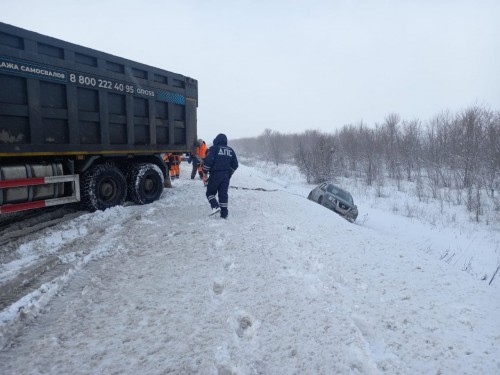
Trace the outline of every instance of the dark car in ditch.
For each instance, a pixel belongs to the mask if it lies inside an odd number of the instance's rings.
[[[350,193],[333,184],[328,182],[324,182],[312,190],[308,195],[308,199],[318,203],[332,210],[351,222],[355,221],[358,215],[358,210]]]

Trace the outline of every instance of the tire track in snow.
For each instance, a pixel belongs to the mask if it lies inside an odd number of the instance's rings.
[[[123,249],[114,245],[127,226],[127,222],[134,222],[138,217],[123,215],[124,207],[117,207],[109,211],[92,214],[88,218],[80,217],[74,219],[82,225],[77,225],[79,230],[68,235],[65,226],[58,230],[52,231],[51,235],[36,239],[21,246],[24,252],[36,252],[39,258],[24,266],[22,273],[4,281],[0,286],[0,296],[3,309],[0,313],[0,347],[6,346],[15,337],[25,324],[31,322],[40,315],[51,301],[78,272],[82,270],[90,261],[120,253]],[[47,244],[54,240],[55,240],[50,252],[45,254],[36,251],[40,248],[48,248]],[[113,226],[105,228],[107,219],[113,217]],[[116,216],[112,214],[112,210],[121,218],[116,223]]]

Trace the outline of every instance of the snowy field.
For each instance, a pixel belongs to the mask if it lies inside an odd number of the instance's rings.
[[[500,374],[500,275],[488,286],[500,259],[500,232],[492,225],[472,223],[462,207],[443,208],[429,202],[420,203],[403,192],[393,195],[387,186],[384,196],[347,179],[338,183],[351,191],[361,213],[355,225],[305,198],[312,188],[294,168],[265,165],[241,166],[232,179],[229,200],[230,219],[208,218],[209,208],[201,181],[187,179],[189,165],[182,163],[180,180],[156,202],[147,206],[127,206],[84,215],[44,230],[18,247],[19,259],[0,266],[0,280],[9,280],[20,266],[34,260],[38,254],[65,254],[60,261],[68,265],[68,272],[0,312],[0,374],[11,374],[449,374]]]

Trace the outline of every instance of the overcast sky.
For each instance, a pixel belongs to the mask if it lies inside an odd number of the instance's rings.
[[[405,119],[426,121],[443,110],[458,111],[468,106],[478,104],[498,110],[500,101],[500,0],[288,0],[140,0],[103,0],[13,1],[1,0],[0,21],[195,78],[199,83],[198,134],[210,142],[221,131],[231,139],[259,135],[267,128],[287,133],[315,129],[332,132],[346,124],[364,122],[369,126],[383,122],[387,113],[398,113]]]

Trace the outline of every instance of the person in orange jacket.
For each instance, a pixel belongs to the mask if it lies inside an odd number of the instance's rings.
[[[181,155],[177,154],[170,154],[169,159],[170,165],[171,167],[170,172],[171,178],[175,179],[179,179],[180,175],[180,171]]]
[[[208,148],[206,144],[202,139],[198,139],[196,143],[196,148],[191,154],[189,159],[193,166],[191,175],[191,179],[195,178],[197,171],[202,180],[204,176],[203,167],[203,160],[206,156],[206,151],[207,153]]]
[[[171,182],[171,177],[170,179],[171,171],[171,167],[169,157],[170,157],[170,153],[164,153],[161,155],[167,169],[167,175],[165,179],[165,187],[171,188],[172,187]]]
[[[166,153],[164,154],[163,155],[163,159],[168,166],[169,166],[169,171],[171,179],[178,179],[180,176],[180,171],[181,155],[177,155],[172,153]]]
[[[171,168],[169,159],[170,155],[170,153],[164,153],[160,156],[162,156],[163,160],[166,165],[168,170],[170,171]]]

